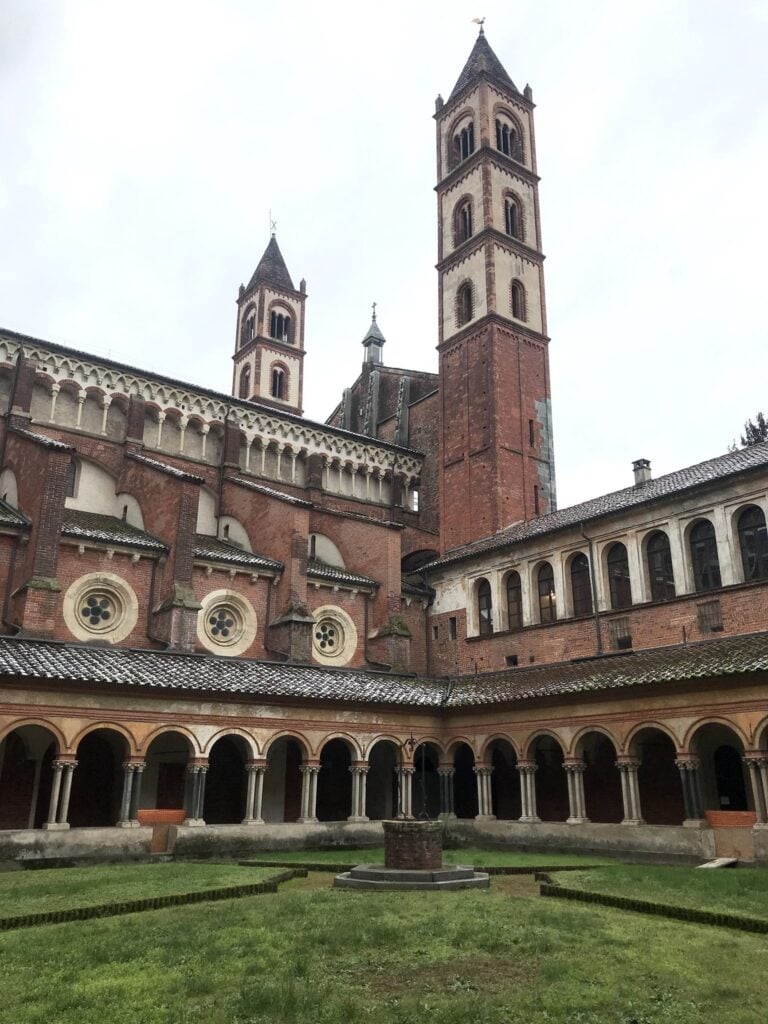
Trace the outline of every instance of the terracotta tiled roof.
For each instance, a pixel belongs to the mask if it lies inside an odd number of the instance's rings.
[[[248,284],[246,291],[250,290],[260,283],[264,283],[276,286],[280,289],[294,291],[294,286],[274,234],[270,240]]]
[[[167,551],[167,544],[140,529],[118,518],[79,510],[65,509],[62,534],[72,537],[136,548],[158,551]]]
[[[453,686],[448,706],[455,707],[513,702],[536,698],[607,690],[768,670],[768,633],[760,633],[692,644],[611,655],[573,662],[507,670],[497,673],[462,678]]]
[[[500,61],[490,46],[481,27],[480,32],[468,59],[452,91],[448,103],[461,92],[477,77],[484,71],[515,92],[519,92]]]
[[[532,520],[514,523],[498,533],[447,551],[443,557],[429,564],[425,569],[433,569],[541,536],[640,506],[663,500],[673,495],[725,479],[739,473],[768,467],[768,441],[757,445],[732,452],[637,485],[604,495]]]
[[[574,662],[499,672],[450,681],[364,671],[292,665],[233,658],[69,644],[0,636],[0,676],[23,679],[46,679],[83,684],[176,691],[186,693],[223,693],[236,697],[283,698],[441,708],[457,708],[486,705],[500,705],[534,699],[768,671],[768,632]]]
[[[196,483],[202,483],[204,482],[202,477],[180,469],[172,465],[137,452],[127,451],[126,458],[130,459],[152,468],[167,475],[191,482]]]
[[[23,513],[4,500],[0,499],[0,525],[5,526],[28,526],[31,522]]]
[[[379,588],[379,583],[372,579],[326,563],[318,560],[308,560],[306,577],[325,580],[329,582],[336,582],[354,587]]]
[[[263,569],[274,571],[281,571],[284,565],[280,562],[246,550],[226,541],[212,537],[197,534],[195,542],[194,557],[199,560],[242,566],[256,570]]]

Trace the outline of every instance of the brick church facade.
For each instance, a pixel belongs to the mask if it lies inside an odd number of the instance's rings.
[[[306,282],[295,285],[274,235],[239,298],[230,396],[5,329],[0,338],[0,859],[147,851],[154,822],[174,825],[177,850],[235,851],[283,842],[377,842],[384,817],[439,816],[492,842],[694,860],[725,852],[768,860],[768,444],[758,444],[654,480],[648,460],[639,459],[626,488],[565,509],[557,508],[546,314],[532,92],[516,87],[481,32],[449,99],[436,101],[439,313],[436,374],[390,367],[376,313],[364,338],[362,370],[323,424],[303,417]]]

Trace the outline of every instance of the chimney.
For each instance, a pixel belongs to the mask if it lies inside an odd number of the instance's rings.
[[[634,480],[636,486],[649,482],[652,478],[651,464],[649,460],[645,459],[638,459],[633,462]]]

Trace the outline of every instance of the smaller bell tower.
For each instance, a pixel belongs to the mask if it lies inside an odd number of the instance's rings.
[[[302,279],[297,292],[293,283],[273,232],[269,242],[247,286],[241,285],[237,302],[238,310],[232,393],[237,398],[255,401],[301,415],[303,410],[304,321],[307,283]]]

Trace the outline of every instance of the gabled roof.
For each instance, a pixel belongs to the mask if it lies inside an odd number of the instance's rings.
[[[273,234],[247,286],[246,291],[250,290],[259,284],[267,284],[275,286],[280,289],[294,291],[294,285],[274,235]]]
[[[64,514],[62,534],[66,536],[108,544],[113,544],[159,552],[167,551],[167,545],[163,542],[139,528],[131,525],[119,518],[80,510],[66,509]]]
[[[500,61],[488,43],[481,25],[480,32],[468,59],[452,91],[448,103],[472,82],[484,72],[515,92],[519,92]]]
[[[514,523],[498,533],[447,551],[444,556],[423,568],[429,570],[500,549],[563,529],[662,500],[679,493],[727,478],[741,472],[768,467],[768,441],[747,448],[741,449],[671,473],[531,520]]]

